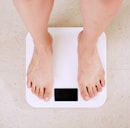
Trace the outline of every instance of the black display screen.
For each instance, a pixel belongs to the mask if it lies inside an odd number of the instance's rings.
[[[54,98],[55,96],[55,101],[78,101],[78,89],[72,88],[66,89],[68,88],[61,88],[63,89],[58,88],[54,90],[54,96],[55,94]]]

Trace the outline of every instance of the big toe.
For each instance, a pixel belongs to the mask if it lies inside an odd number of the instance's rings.
[[[52,89],[49,87],[45,87],[44,90],[44,96],[43,97],[45,101],[49,101],[52,95]]]

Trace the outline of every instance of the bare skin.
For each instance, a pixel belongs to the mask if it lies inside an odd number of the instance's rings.
[[[34,43],[34,51],[32,59],[28,69],[27,76],[27,86],[31,89],[33,94],[34,94],[40,98],[46,100],[44,101],[49,101],[52,95],[53,80],[52,63],[52,38],[50,34],[48,32],[48,23],[51,11],[53,6],[54,0],[14,0],[14,5],[15,3],[16,8],[24,22],[33,39]]]
[[[83,32],[80,33],[78,39],[79,44],[78,45],[78,56],[79,60],[78,73],[78,79],[81,95],[84,100],[88,100],[97,95],[102,89],[105,84],[104,76],[105,74],[98,54],[96,45],[98,37],[99,37],[109,24],[113,18],[121,4],[122,0],[80,0],[82,17],[83,17]],[[34,94],[48,102],[52,95],[53,80],[52,63],[52,38],[48,31],[48,23],[54,0],[14,0],[14,3],[29,32],[30,32],[33,38],[34,42],[34,51],[32,59],[28,69],[27,76],[27,86],[31,89]]]

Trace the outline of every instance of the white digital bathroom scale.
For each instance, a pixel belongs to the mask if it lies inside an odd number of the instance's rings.
[[[107,87],[105,86],[102,91],[101,93],[100,93],[94,98],[88,101],[84,101],[80,95],[80,91],[78,87],[77,78],[78,65],[77,48],[77,38],[79,33],[82,29],[82,27],[74,27],[64,28],[60,27],[62,28],[49,28],[49,31],[53,37],[53,60],[54,80],[54,87],[52,91],[52,98],[47,102],[39,98],[33,94],[32,95],[31,89],[27,88],[27,85],[26,88],[26,99],[29,105],[36,108],[94,108],[99,107],[103,105],[106,99],[107,95]],[[106,74],[107,74],[106,69],[106,37],[104,32],[99,38],[98,41],[97,45],[99,54]],[[26,39],[26,72],[27,70],[32,57],[33,51],[33,47],[34,47],[32,38],[30,34],[28,32]]]

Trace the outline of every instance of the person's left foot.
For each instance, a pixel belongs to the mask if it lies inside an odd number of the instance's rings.
[[[94,97],[98,94],[98,92],[102,91],[102,87],[106,85],[105,84],[104,75],[105,75],[100,58],[98,54],[96,43],[97,40],[96,40],[92,42],[88,41],[88,39],[84,33],[82,31],[79,35],[78,42],[78,79],[79,87],[81,95],[84,100],[88,100]]]

